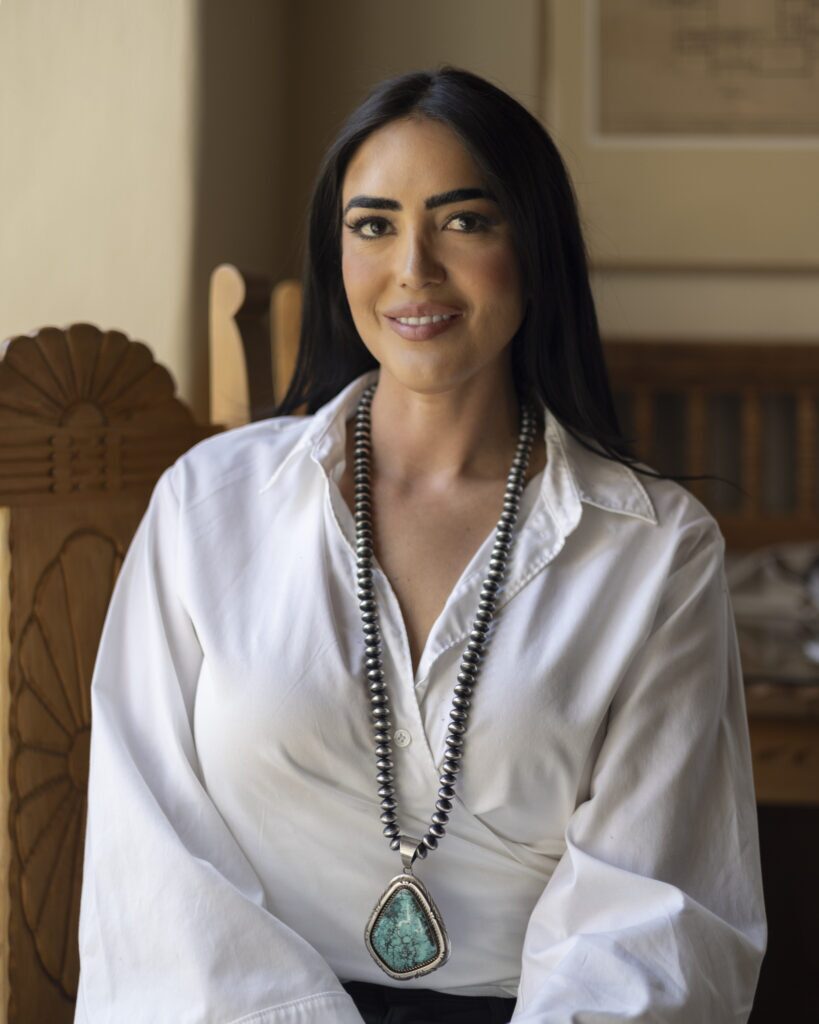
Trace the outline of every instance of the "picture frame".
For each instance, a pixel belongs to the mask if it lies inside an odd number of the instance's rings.
[[[729,40],[732,23],[754,15],[779,26],[784,11],[793,14],[801,0],[744,0],[740,9],[733,0],[544,0],[546,32],[544,120],[569,170],[577,194],[592,268],[627,270],[686,269],[798,271],[819,271],[819,134],[808,127],[802,134],[745,130],[726,119],[731,97],[723,105],[723,127],[711,125],[708,131],[679,130],[679,120],[674,124],[683,93],[671,89],[667,56],[644,47],[649,63],[653,60],[656,80],[664,84],[670,129],[624,132],[602,130],[601,87],[613,61],[600,28],[615,4],[621,40],[636,36],[662,47],[671,25],[696,25],[699,16],[705,34],[698,40],[714,54],[722,33]],[[819,56],[803,69],[800,97],[815,86],[819,113]],[[751,112],[753,73],[747,72],[745,93],[736,92],[736,108]],[[819,10],[805,1],[805,16],[814,19],[819,34]],[[742,76],[720,76],[738,91]],[[675,68],[682,87],[691,84],[682,69]],[[640,50],[631,49],[633,65],[640,63]],[[743,38],[738,25],[733,26],[734,38]],[[700,111],[707,109],[701,93]]]

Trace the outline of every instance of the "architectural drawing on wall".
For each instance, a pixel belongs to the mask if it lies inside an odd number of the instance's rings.
[[[819,0],[597,0],[594,30],[597,47],[595,123],[592,130],[599,136],[624,135],[749,135],[802,137],[819,136]]]

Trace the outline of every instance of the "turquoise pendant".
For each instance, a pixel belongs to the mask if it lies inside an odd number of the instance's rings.
[[[449,959],[450,945],[440,914],[425,886],[412,873],[411,867],[405,859],[405,871],[392,879],[377,903],[369,919],[365,932],[365,941],[371,956],[383,971],[394,979],[405,980],[429,974],[444,964]]]

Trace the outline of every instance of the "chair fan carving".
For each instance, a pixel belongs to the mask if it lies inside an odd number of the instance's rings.
[[[176,397],[173,378],[145,345],[116,330],[103,331],[91,324],[82,323],[11,338],[0,345],[0,504],[9,507],[7,549],[0,557],[10,598],[10,656],[8,671],[10,760],[9,767],[9,1021],[72,1022],[79,975],[78,932],[90,739],[90,684],[106,610],[126,551],[159,475],[190,446],[223,428],[197,425],[188,407]]]

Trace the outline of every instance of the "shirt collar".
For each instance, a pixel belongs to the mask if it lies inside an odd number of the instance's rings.
[[[633,471],[628,467],[587,450],[563,427],[544,405],[545,436],[547,455],[540,495],[563,534],[570,533],[579,520],[584,503],[612,513],[636,517],[656,525],[658,521],[654,506],[646,490]],[[311,459],[324,466],[337,447],[343,448],[346,431],[345,424],[363,391],[378,378],[380,370],[376,367],[356,378],[311,416],[299,440],[260,490],[260,495],[271,486],[288,463],[300,452],[309,450]]]

